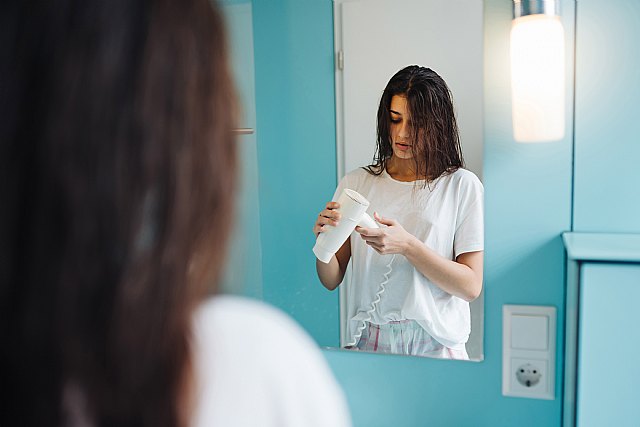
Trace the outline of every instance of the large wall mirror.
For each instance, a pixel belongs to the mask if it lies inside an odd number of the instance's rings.
[[[482,179],[483,119],[483,5],[481,0],[337,0],[334,4],[335,43],[338,62],[336,68],[336,97],[338,160],[338,180],[348,172],[371,163],[374,154],[376,137],[376,115],[383,89],[394,74],[405,66],[415,64],[433,69],[445,80],[452,94],[466,168]],[[470,304],[471,314],[471,333],[466,344],[466,350],[471,360],[481,360],[483,356],[483,294]],[[350,294],[345,286],[340,287],[341,323],[341,346],[349,345],[348,326],[351,316],[348,309]],[[345,282],[350,280],[348,270]]]
[[[336,63],[335,74],[337,178],[338,182],[348,172],[371,163],[375,150],[377,109],[383,89],[393,74],[408,65],[415,64],[431,68],[445,80],[452,94],[466,168],[482,180],[483,114],[483,0],[334,0],[333,25]],[[239,139],[242,160],[238,206],[239,213],[225,282],[230,290],[238,283],[246,283],[243,294],[258,298],[263,297],[261,264],[264,258],[258,236],[262,233],[258,214],[262,208],[257,192],[259,176],[256,170],[275,166],[258,162],[256,144],[260,144],[260,128],[257,134],[241,135]],[[222,0],[230,33],[234,69],[243,105],[243,128],[256,127],[254,66],[253,62],[252,1]],[[470,334],[464,346],[470,360],[483,360],[483,293],[470,304]],[[350,276],[348,270],[345,279],[339,288],[340,296],[334,310],[340,313],[339,337],[335,337],[336,348],[349,347],[346,325],[349,321],[346,308],[349,302],[346,290]],[[310,247],[296,262],[314,263]],[[313,301],[301,301],[296,307],[313,307]],[[321,208],[326,200],[317,199],[312,209]],[[300,292],[300,298],[313,298],[306,292]],[[301,313],[290,312],[297,319]],[[331,32],[330,20],[326,31]],[[246,263],[247,253],[252,262]]]

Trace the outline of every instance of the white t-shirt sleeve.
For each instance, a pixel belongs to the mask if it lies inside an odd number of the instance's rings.
[[[195,378],[198,384],[198,401],[192,424],[198,427],[215,425],[228,426],[263,426],[267,427],[310,426],[351,426],[350,418],[344,396],[327,363],[317,346],[307,334],[285,314],[262,303],[237,297],[223,296],[214,298],[203,305],[196,315],[194,325],[194,344]]]
[[[454,237],[454,255],[456,259],[460,254],[484,250],[484,217],[483,188],[482,184],[475,175],[470,173],[465,175],[465,179],[462,180],[460,188],[460,205],[457,213],[456,226]]]

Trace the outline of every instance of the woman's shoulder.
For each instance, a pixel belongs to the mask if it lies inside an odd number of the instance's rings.
[[[213,345],[221,344],[220,340],[228,340],[236,348],[243,348],[248,351],[254,348],[262,353],[285,353],[288,359],[291,351],[302,353],[309,357],[317,358],[319,352],[316,345],[306,332],[287,315],[278,309],[259,301],[241,297],[225,295],[211,298],[203,303],[196,312],[195,319],[196,330],[205,333],[200,337],[204,340],[203,344],[209,344],[209,338]],[[287,352],[283,352],[282,348],[288,348]]]
[[[288,316],[279,310],[261,302],[233,296],[216,296],[203,303],[196,312],[194,318],[194,372],[199,384],[199,397],[194,425],[277,425],[291,426],[298,425],[349,425],[349,418],[343,394],[318,347],[304,330]]]
[[[205,300],[196,311],[196,320],[216,321],[223,320],[227,321],[230,320],[242,322],[255,320],[253,319],[264,317],[266,322],[287,323],[293,323],[285,314],[273,307],[259,301],[247,298],[229,295],[220,295]]]
[[[457,170],[450,174],[450,175],[456,179],[461,181],[472,182],[476,182],[480,183],[480,180],[475,173],[467,169],[463,168],[458,168]]]
[[[345,174],[342,181],[352,187],[358,187],[365,183],[375,179],[381,175],[377,175],[371,172],[365,167],[359,167],[352,170]]]
[[[448,175],[451,182],[455,183],[457,187],[465,189],[474,190],[483,190],[483,185],[482,183],[475,173],[467,169],[462,168],[458,168],[457,170],[449,174]]]
[[[367,169],[367,167],[359,167],[357,168],[352,170],[348,172],[345,176],[354,179],[360,179],[369,177],[373,177],[378,176]]]

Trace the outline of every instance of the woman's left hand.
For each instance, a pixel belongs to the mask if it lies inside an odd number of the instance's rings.
[[[408,232],[395,220],[381,217],[375,212],[374,217],[377,222],[388,227],[370,228],[356,227],[356,230],[366,242],[371,247],[381,254],[404,254],[408,247],[411,240],[416,238]]]

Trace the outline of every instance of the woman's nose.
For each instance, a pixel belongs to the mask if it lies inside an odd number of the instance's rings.
[[[403,122],[400,127],[398,134],[398,137],[404,139],[408,138],[410,134],[410,130],[408,125],[404,122]]]

